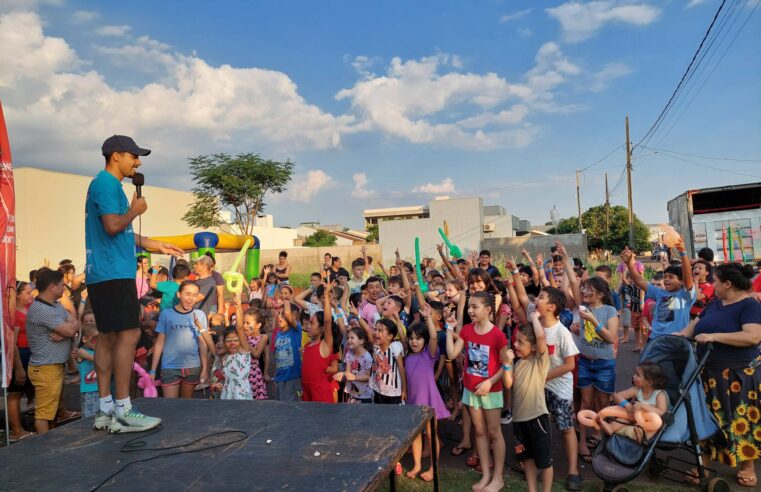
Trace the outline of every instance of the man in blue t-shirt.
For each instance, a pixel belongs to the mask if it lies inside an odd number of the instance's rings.
[[[636,267],[633,253],[627,248],[621,253],[621,257],[628,269],[633,283],[645,291],[645,298],[656,300],[651,327],[650,339],[680,331],[688,325],[690,320],[690,310],[697,297],[697,292],[693,280],[691,263],[684,249],[683,242],[680,238],[675,247],[678,251],[681,261],[681,266],[669,266],[664,271],[664,289],[659,288],[647,282],[641,275]]]
[[[183,254],[182,250],[170,244],[149,239],[133,233],[132,221],[147,210],[147,201],[136,193],[129,203],[120,182],[126,177],[133,177],[141,164],[140,157],[149,155],[151,150],[140,148],[131,137],[115,135],[105,140],[101,149],[106,162],[105,167],[92,181],[87,191],[85,224],[86,234],[86,273],[89,301],[94,313],[99,332],[98,348],[95,357],[99,396],[99,407],[94,424],[95,430],[106,429],[113,433],[145,431],[159,425],[160,419],[146,416],[131,408],[129,388],[135,351],[141,333],[139,318],[140,312],[134,273],[136,246],[177,256]],[[110,394],[112,377],[115,381],[116,395]]]

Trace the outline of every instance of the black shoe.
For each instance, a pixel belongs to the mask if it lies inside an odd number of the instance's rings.
[[[566,490],[575,492],[582,490],[582,481],[580,475],[568,475],[566,482]]]

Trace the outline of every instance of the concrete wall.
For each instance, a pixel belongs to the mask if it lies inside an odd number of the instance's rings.
[[[438,233],[438,228],[443,228],[445,219],[448,224],[450,240],[461,248],[464,253],[471,250],[479,250],[483,233],[483,203],[481,197],[472,197],[444,200],[434,200],[429,203],[430,218],[386,221],[379,221],[379,242],[383,245],[384,259],[388,264],[392,261],[395,249],[399,247],[400,255],[406,259],[414,259],[414,237],[420,237],[421,251],[422,256],[438,257],[435,245],[442,242],[441,238]]]
[[[319,270],[324,262],[324,253],[329,253],[333,256],[338,256],[342,261],[342,266],[351,273],[351,261],[362,257],[361,246],[337,246],[314,248],[307,247],[297,248],[284,248],[288,253],[288,260],[292,267],[292,271],[296,273],[311,273]],[[260,255],[260,267],[269,264],[277,264],[279,253],[284,249],[262,249]],[[236,253],[220,253],[217,258],[217,270],[221,272],[228,270],[237,255]],[[382,256],[382,247],[377,244],[367,244],[367,254],[373,258],[373,265],[377,267],[377,262]],[[391,266],[387,263],[386,267]]]
[[[85,259],[85,245],[84,216],[86,193],[92,177],[24,167],[14,169],[16,193],[17,258],[17,268],[19,278],[25,279],[29,270],[40,267],[47,258],[55,267],[62,258],[73,259],[78,271],[83,271]],[[186,234],[195,232],[181,219],[194,198],[191,192],[144,185],[143,193],[148,203],[148,210],[141,218],[143,236],[161,236]],[[281,249],[293,248],[297,230],[280,228],[254,227],[254,233],[260,240],[262,248]],[[135,188],[126,180],[123,184],[126,195],[131,199]],[[132,224],[136,233],[140,226],[138,220]]]
[[[524,236],[505,238],[485,238],[482,243],[484,249],[489,249],[492,255],[515,256],[520,259],[520,249],[524,248],[533,254],[543,252],[545,256],[549,255],[550,248],[555,245],[555,241],[560,241],[565,246],[568,253],[571,257],[577,257],[583,259],[587,258],[587,240],[586,235],[574,234],[564,234],[560,235],[540,236]]]

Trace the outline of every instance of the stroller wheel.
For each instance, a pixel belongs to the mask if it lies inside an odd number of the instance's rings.
[[[722,478],[716,477],[708,481],[706,488],[705,487],[706,492],[730,492],[729,482]]]

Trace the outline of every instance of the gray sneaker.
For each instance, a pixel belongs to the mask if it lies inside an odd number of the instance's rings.
[[[122,416],[115,415],[110,424],[109,429],[109,433],[127,433],[148,431],[156,427],[161,423],[161,419],[144,415],[139,412],[134,407]]]
[[[113,414],[108,413],[98,410],[95,416],[93,427],[94,430],[105,430],[109,428],[111,424]]]

